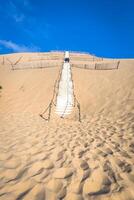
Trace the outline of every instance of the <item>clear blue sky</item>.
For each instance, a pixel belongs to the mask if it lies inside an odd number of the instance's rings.
[[[134,0],[59,0],[0,0],[0,53],[20,52],[29,51],[39,51],[62,50],[82,51],[91,53],[97,55],[97,56],[121,58],[121,57],[134,58]]]

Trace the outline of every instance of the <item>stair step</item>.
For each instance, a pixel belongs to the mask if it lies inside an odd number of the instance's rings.
[[[74,107],[72,106],[64,106],[60,107],[62,106],[57,106],[56,109],[64,109],[62,110],[69,108],[67,109],[72,109]]]
[[[57,110],[54,112],[61,113],[69,113],[67,112],[71,113],[73,111],[71,110],[67,110],[65,111],[61,110],[63,111]]]
[[[68,115],[72,113],[70,112],[66,113],[60,112],[55,112],[56,114],[63,115]]]
[[[62,71],[61,78],[59,84],[59,89],[58,93],[56,106],[55,113],[57,113],[57,114],[62,116],[70,114],[72,112],[73,108],[74,99],[73,94],[73,84],[71,78],[71,67],[69,62],[64,62]],[[65,54],[65,58],[68,58],[69,61],[69,52],[66,52]]]
[[[67,109],[72,109],[74,107],[72,106],[62,106],[64,107],[57,106],[56,109],[64,109],[62,110]]]
[[[56,112],[71,112],[72,110],[73,109],[70,110],[66,110],[68,109],[64,110],[58,110],[57,108]]]

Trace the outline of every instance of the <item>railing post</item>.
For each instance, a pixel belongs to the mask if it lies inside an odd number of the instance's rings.
[[[51,102],[49,106],[49,110],[48,119],[49,122],[51,114],[52,102]]]
[[[78,103],[77,105],[79,113],[79,122],[81,122],[81,115],[80,108],[80,104]]]

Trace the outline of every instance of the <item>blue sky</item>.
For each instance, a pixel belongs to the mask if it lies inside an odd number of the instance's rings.
[[[134,0],[59,0],[0,0],[0,54],[7,53],[16,52],[39,51],[44,52],[52,50],[63,50],[82,51],[97,55],[98,56],[118,58],[134,58]]]

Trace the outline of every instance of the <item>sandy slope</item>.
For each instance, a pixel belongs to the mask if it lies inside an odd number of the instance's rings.
[[[72,120],[54,118],[54,114],[49,124],[37,115],[47,106],[52,96],[52,91],[54,83],[59,71],[59,67],[54,68],[27,70],[11,71],[8,63],[0,66],[0,85],[2,85],[2,89],[0,93],[0,200],[18,200],[22,199],[27,200],[84,200],[134,200],[134,102],[134,60],[122,60],[120,66],[120,70],[106,71],[98,71],[79,69],[73,68],[73,78],[75,89],[75,93],[80,103],[81,107],[82,123],[79,123],[77,119],[77,111],[76,107]],[[29,59],[27,53],[24,59]]]
[[[73,77],[76,93],[77,98],[78,98],[82,105],[82,109],[83,113],[89,115],[100,112],[110,115],[115,115],[119,113],[121,115],[126,113],[124,112],[131,112],[133,108],[134,104],[132,103],[134,99],[134,65],[134,60],[121,60],[119,70],[97,70],[99,71],[91,70],[83,70],[74,68],[73,71]]]

